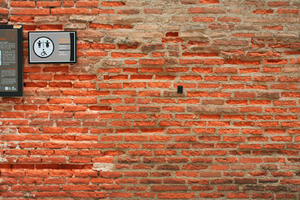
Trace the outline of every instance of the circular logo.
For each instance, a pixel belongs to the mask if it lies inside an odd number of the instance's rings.
[[[46,58],[48,57],[53,53],[54,49],[54,44],[51,39],[50,39],[46,37],[38,37],[40,38],[36,39],[33,45],[33,49],[35,54],[39,57],[42,58]]]

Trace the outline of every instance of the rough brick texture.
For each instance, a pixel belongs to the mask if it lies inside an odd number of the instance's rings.
[[[56,200],[87,199],[266,199],[300,199],[300,82],[299,0],[293,0],[114,0],[34,0],[20,1],[0,0],[0,23],[24,24],[24,65],[25,95],[20,98],[0,98],[0,166],[1,172],[0,185],[1,199],[13,200],[34,199]],[[42,64],[28,65],[27,32],[42,30],[75,30],[78,34],[78,64]],[[177,94],[177,86],[183,86],[183,94]]]

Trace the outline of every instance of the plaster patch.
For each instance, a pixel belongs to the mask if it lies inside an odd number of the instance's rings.
[[[93,170],[98,171],[112,171],[113,167],[114,169],[114,164],[110,163],[94,163],[93,166]]]
[[[7,162],[7,159],[2,157],[0,157],[0,162]]]

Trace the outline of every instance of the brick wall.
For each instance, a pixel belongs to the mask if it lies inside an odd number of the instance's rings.
[[[300,4],[298,0],[151,0],[64,0],[54,1],[30,0],[26,1],[0,0],[0,23],[24,24],[24,98],[0,98],[0,192],[1,199],[88,199],[300,199],[300,114],[300,81],[299,71],[300,63],[299,14]],[[42,64],[28,65],[27,32],[41,30],[75,30],[78,34],[78,64]],[[178,94],[176,88],[183,85],[183,94]]]

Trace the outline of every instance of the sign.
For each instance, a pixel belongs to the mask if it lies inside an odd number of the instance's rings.
[[[23,96],[23,37],[22,26],[14,25],[0,25],[0,96]]]
[[[40,63],[76,63],[77,58],[76,53],[77,48],[76,45],[76,32],[58,31],[49,31],[45,32],[42,31],[38,32],[28,32],[29,44],[29,64]]]

